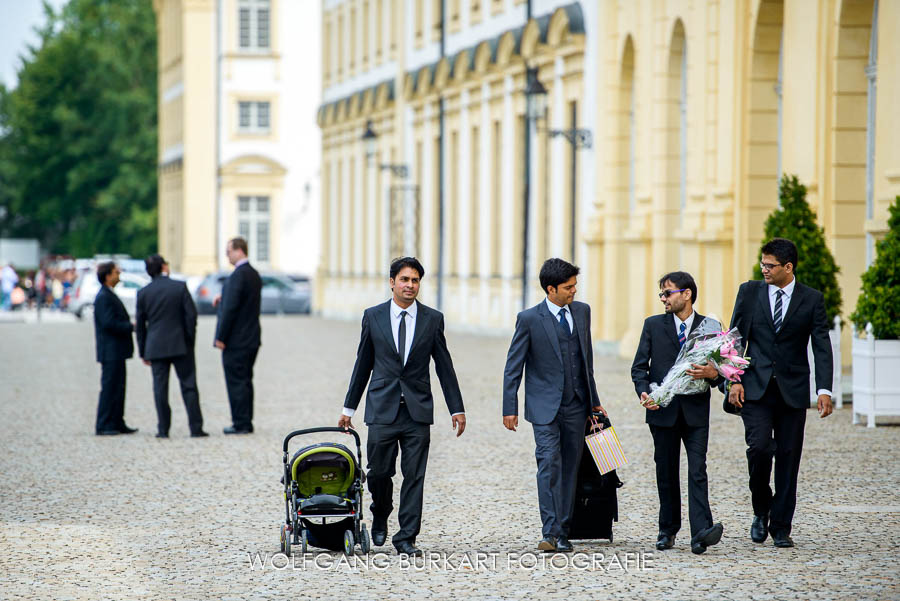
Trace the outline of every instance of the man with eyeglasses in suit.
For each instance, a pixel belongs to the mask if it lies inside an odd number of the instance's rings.
[[[795,276],[798,259],[797,248],[791,240],[776,237],[761,248],[761,265],[764,281],[748,281],[740,286],[735,303],[731,326],[737,327],[748,343],[751,363],[745,370],[741,383],[731,384],[728,400],[739,410],[744,423],[750,486],[754,516],[750,531],[752,541],[762,544],[771,533],[775,547],[794,547],[794,542],[790,536],[796,503],[797,485],[807,411],[810,405],[810,378],[807,347],[811,340],[815,367],[818,412],[822,419],[833,413],[831,394],[833,358],[823,294],[797,281]],[[774,490],[769,486],[774,461]]]

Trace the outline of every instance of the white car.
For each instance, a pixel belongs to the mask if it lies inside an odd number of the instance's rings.
[[[101,286],[97,277],[96,268],[85,272],[76,280],[73,293],[68,306],[68,310],[73,313],[80,319],[91,316],[93,309],[93,302]],[[121,272],[120,281],[113,290],[122,301],[131,318],[135,317],[136,299],[137,291],[148,284],[151,280],[148,275],[131,272]]]

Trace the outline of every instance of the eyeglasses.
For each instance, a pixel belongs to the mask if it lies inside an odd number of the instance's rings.
[[[688,289],[678,289],[676,290],[662,290],[658,295],[660,299],[662,299],[667,298],[673,294],[682,292]]]
[[[784,265],[780,263],[767,263],[761,262],[760,265],[761,270],[766,271],[770,271],[776,267],[779,266]]]

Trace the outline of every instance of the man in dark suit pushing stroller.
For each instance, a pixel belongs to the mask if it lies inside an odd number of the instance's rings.
[[[383,545],[387,535],[387,519],[392,510],[392,482],[399,448],[403,478],[399,514],[400,529],[391,540],[399,554],[422,555],[414,544],[420,530],[425,476],[434,404],[431,390],[429,364],[432,358],[457,436],[463,434],[466,424],[462,397],[444,335],[444,319],[441,313],[416,301],[424,270],[417,258],[403,257],[393,261],[390,268],[391,300],[365,310],[363,317],[357,357],[338,427],[353,428],[351,421],[367,383],[368,389],[364,420],[368,427],[367,453],[369,490],[372,496],[372,542],[378,546]]]

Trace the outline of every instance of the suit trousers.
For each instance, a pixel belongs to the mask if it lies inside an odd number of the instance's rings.
[[[190,353],[185,355],[151,360],[154,396],[158,419],[158,432],[162,434],[168,434],[171,423],[171,411],[169,403],[169,385],[170,367],[173,366],[179,379],[181,392],[188,418],[191,433],[202,432],[203,420],[199,402],[199,394],[196,381],[196,372],[194,354]]]
[[[368,424],[367,454],[368,460],[368,486],[372,499],[371,510],[373,518],[386,520],[393,509],[392,501],[393,489],[391,479],[395,473],[398,449],[401,455],[401,470],[403,479],[400,496],[400,508],[398,514],[400,529],[391,539],[395,546],[404,541],[414,544],[421,527],[425,474],[430,443],[430,425],[414,421],[405,404],[401,404],[396,418],[392,424]]]
[[[553,421],[548,424],[533,424],[536,449],[538,501],[542,524],[542,537],[552,537],[567,536],[574,509],[575,491],[577,480],[577,473],[585,443],[585,429],[589,411],[587,404],[576,396],[571,402],[561,405]]]
[[[125,359],[119,359],[101,362],[101,389],[99,395],[96,423],[96,431],[111,430],[120,430],[125,426],[124,419],[124,408],[126,385],[126,364]]]
[[[697,426],[688,426],[680,407],[679,414],[673,427],[649,425],[654,443],[654,456],[658,494],[660,502],[659,521],[659,533],[675,536],[681,527],[680,454],[680,448],[683,441],[687,457],[688,469],[688,501],[690,528],[693,543],[699,532],[714,525],[708,499],[708,484],[706,462],[709,432],[709,425]]]
[[[223,366],[231,411],[233,427],[239,430],[252,430],[254,396],[253,381],[253,370],[259,347],[232,349],[226,347],[222,353]]]
[[[801,458],[807,409],[790,407],[784,400],[773,376],[760,400],[746,400],[741,411],[741,416],[744,422],[751,495],[754,515],[770,517],[769,532],[790,534],[796,503],[797,483]],[[774,493],[770,487],[770,479],[774,459]]]

